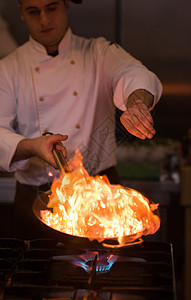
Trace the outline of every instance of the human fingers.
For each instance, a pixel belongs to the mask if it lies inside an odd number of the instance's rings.
[[[51,145],[52,143],[52,153],[54,158],[54,162],[52,164],[56,170],[57,169],[60,168],[60,164],[62,165],[66,160],[67,155],[67,151],[63,144],[61,143],[66,140],[67,140],[68,136],[66,135],[56,134],[52,136]],[[56,162],[56,166],[55,164]]]
[[[66,135],[57,134],[55,135],[54,136],[53,142],[54,141],[56,142],[54,143],[57,150],[59,150],[66,154],[66,149],[62,143],[64,141],[68,139],[68,136]]]
[[[129,109],[123,113],[120,119],[121,122],[126,129],[128,131],[135,136],[141,139],[143,139],[147,138],[151,139],[155,133],[155,131],[152,125],[144,115],[141,111],[136,111],[132,108],[130,109]]]
[[[141,102],[139,103],[137,103],[137,105],[132,107],[129,111],[132,116],[134,115],[138,120],[139,121],[137,126],[140,126],[138,127],[145,136],[151,139],[156,132],[153,126],[154,124],[153,118],[152,117],[146,104],[145,104]],[[136,123],[135,124],[136,126]],[[141,126],[142,125],[144,126]]]
[[[146,139],[146,137],[141,131],[136,128],[130,120],[131,119],[127,118],[125,113],[124,112],[120,118],[120,120],[122,124],[129,133],[141,139]]]
[[[64,155],[65,157],[66,155],[66,150],[64,146],[63,146],[61,142],[66,140],[68,137],[67,135],[55,134],[56,135],[51,134],[49,135],[43,136],[36,139],[37,143],[36,144],[35,150],[36,148],[36,155],[51,165],[56,169],[58,169],[57,163],[56,163],[54,158],[53,151],[54,146],[56,147],[57,144],[60,144],[60,148]]]
[[[64,141],[68,139],[68,135],[57,134],[53,134],[48,136],[47,136],[49,140],[49,143],[54,144],[54,143],[58,143]]]
[[[136,116],[139,112],[144,115],[147,120],[153,125],[154,124],[153,119],[150,113],[151,109],[142,99],[135,99],[137,100],[131,99],[131,101],[129,101],[127,106],[127,110],[131,111],[131,109]]]
[[[56,150],[61,151],[63,153],[64,157],[67,157],[67,151],[63,144],[61,142],[56,144],[55,145]]]
[[[153,125],[154,123],[153,119],[150,112],[150,108],[144,103],[143,104],[142,100],[136,100],[135,102],[135,106],[132,106],[132,110],[133,109],[138,112],[140,111],[150,123],[151,124]]]

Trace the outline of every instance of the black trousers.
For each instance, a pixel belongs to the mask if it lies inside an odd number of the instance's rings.
[[[13,237],[26,240],[32,239],[45,238],[47,234],[43,225],[36,217],[33,212],[33,203],[36,198],[40,192],[47,191],[51,187],[47,184],[43,185],[38,187],[39,186],[35,186],[25,185],[17,182],[16,186],[16,190],[14,206],[13,211],[13,225],[12,229],[13,233],[12,232]]]
[[[13,218],[13,230],[12,236],[15,238],[23,239],[25,240],[43,238],[51,238],[46,231],[42,223],[36,217],[33,212],[33,203],[39,194],[40,193],[50,190],[50,184],[45,184],[40,186],[36,186],[26,185],[17,182],[16,187],[16,192],[14,205]],[[120,182],[119,177],[117,171],[115,167],[112,167],[100,173],[99,175],[107,175],[109,179],[111,184],[119,184]]]

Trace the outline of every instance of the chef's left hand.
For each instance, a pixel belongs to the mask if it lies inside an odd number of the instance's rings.
[[[126,105],[127,109],[122,115],[120,119],[121,122],[128,132],[129,132],[133,135],[141,139],[145,139],[147,138],[151,139],[156,132],[154,128],[153,127],[154,124],[153,119],[150,113],[151,107],[153,103],[154,98],[152,94],[143,89],[140,89],[136,90],[128,97]]]

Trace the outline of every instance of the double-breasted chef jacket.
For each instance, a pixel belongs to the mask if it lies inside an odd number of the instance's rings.
[[[23,184],[40,185],[47,182],[47,177],[50,170],[55,176],[59,173],[43,161],[36,157],[12,163],[11,161],[19,141],[25,138],[35,138],[40,136],[46,131],[68,135],[68,140],[64,142],[69,158],[74,155],[75,150],[79,149],[84,159],[84,165],[91,176],[116,164],[115,117],[115,106],[122,110],[126,109],[124,102],[134,90],[142,88],[154,95],[154,106],[161,96],[162,88],[160,81],[156,75],[150,71],[146,67],[118,45],[109,41],[102,37],[89,39],[75,36],[69,27],[59,46],[58,55],[54,57],[48,55],[45,48],[31,37],[28,42],[18,48],[11,54],[0,61],[0,168],[9,172],[15,172],[16,179]]]

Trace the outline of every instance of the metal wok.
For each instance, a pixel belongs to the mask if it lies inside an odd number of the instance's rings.
[[[47,234],[52,238],[53,238],[57,241],[72,247],[76,247],[82,249],[89,249],[112,248],[120,248],[126,246],[133,246],[139,244],[141,244],[143,240],[142,241],[141,237],[144,233],[142,231],[135,234],[134,235],[124,236],[122,244],[119,244],[118,239],[117,237],[106,239],[104,241],[100,242],[97,240],[89,240],[88,238],[84,237],[76,236],[72,235],[56,230],[44,223],[42,219],[40,214],[41,210],[50,210],[52,213],[52,209],[47,207],[48,202],[51,191],[47,191],[38,195],[33,204],[33,211],[34,215],[38,218],[43,225],[44,228]],[[157,209],[154,213],[158,215],[158,210]]]

